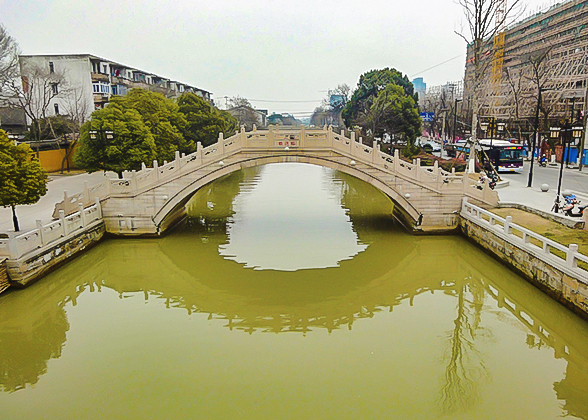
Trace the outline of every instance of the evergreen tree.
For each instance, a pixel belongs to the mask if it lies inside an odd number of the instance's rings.
[[[183,133],[186,140],[196,143],[200,141],[204,147],[213,144],[217,141],[219,133],[222,132],[227,136],[233,135],[238,126],[237,120],[226,112],[220,111],[200,97],[193,93],[184,93],[178,100],[179,110],[185,117],[187,121]]]
[[[110,103],[106,108],[95,111],[92,115],[92,120],[84,124],[81,129],[79,146],[74,157],[74,163],[90,172],[103,170],[116,172],[122,179],[122,172],[126,170],[139,170],[142,162],[149,163],[157,157],[157,150],[153,136],[137,110],[124,106],[122,101],[117,100]]]
[[[4,131],[0,129],[0,205],[6,207],[10,206],[12,210],[14,228],[15,232],[20,230],[18,220],[16,213],[16,205],[33,204],[37,202],[47,191],[47,175],[36,158],[30,147],[26,144],[15,145]]]
[[[182,132],[185,130],[186,120],[185,116],[179,110],[178,104],[174,101],[166,98],[161,94],[141,89],[132,89],[127,95],[113,98],[112,103],[120,104],[122,107],[135,109],[140,115],[144,123],[151,133],[153,137],[156,147],[157,159],[160,161],[166,160],[167,161],[173,160],[176,150],[185,153],[192,153],[195,149],[195,144],[183,136]]]

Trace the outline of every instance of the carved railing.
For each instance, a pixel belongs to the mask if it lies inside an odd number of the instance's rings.
[[[96,199],[94,204],[84,208],[81,202],[78,203],[78,211],[67,216],[63,210],[60,211],[58,220],[53,221],[47,224],[43,224],[37,219],[37,228],[24,233],[14,232],[9,233],[7,238],[0,238],[0,257],[7,257],[12,260],[18,259],[38,249],[56,242],[64,238],[72,237],[102,219],[100,202]]]
[[[488,203],[497,202],[496,195],[488,186],[469,179],[468,175],[445,171],[435,162],[433,166],[422,166],[419,158],[411,162],[402,161],[397,150],[394,156],[381,152],[379,146],[375,141],[372,147],[363,144],[360,138],[357,142],[353,131],[350,138],[346,137],[343,132],[339,134],[334,132],[331,127],[322,129],[286,128],[273,127],[268,130],[241,131],[226,139],[220,134],[217,143],[204,148],[199,142],[195,153],[184,155],[176,152],[174,161],[160,163],[154,160],[150,169],[144,163],[140,171],[125,171],[122,179],[107,179],[103,183],[90,187],[86,185],[83,192],[70,196],[64,193],[64,200],[56,205],[53,217],[57,218],[61,209],[67,215],[77,211],[79,202],[85,206],[93,204],[96,198],[103,200],[111,196],[131,196],[152,188],[188,173],[221,161],[241,151],[274,151],[279,150],[291,152],[298,150],[308,151],[330,149],[350,157],[350,162],[376,167],[414,182],[442,194],[460,194]]]
[[[578,252],[578,245],[572,243],[567,247],[557,242],[536,233],[512,222],[512,217],[510,216],[503,218],[468,202],[466,198],[464,198],[461,212],[461,216],[491,231],[498,233],[506,238],[508,242],[530,252],[541,260],[550,264],[557,264],[570,271],[578,277],[588,283],[588,271],[581,266],[578,266],[578,261],[582,262],[585,268],[588,263],[588,256]]]

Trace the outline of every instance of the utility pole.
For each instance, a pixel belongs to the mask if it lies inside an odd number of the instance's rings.
[[[588,79],[587,81],[587,86],[585,94],[585,98],[583,110],[584,114],[583,116],[584,130],[584,136],[582,136],[579,148],[579,154],[580,158],[579,165],[579,171],[581,172],[583,168],[583,157],[585,144],[588,139],[588,114],[587,116],[588,110]]]
[[[534,133],[532,141],[532,146],[530,152],[531,163],[528,178],[528,182],[527,186],[528,188],[532,187],[534,157],[534,154],[536,145],[537,137],[539,133],[538,126],[539,128],[539,111],[541,104],[542,98],[542,94],[543,88],[539,87],[538,99],[535,116],[535,122]],[[563,155],[562,158],[563,160]]]

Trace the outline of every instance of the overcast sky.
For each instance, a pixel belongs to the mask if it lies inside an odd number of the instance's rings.
[[[372,69],[394,67],[412,78],[421,76],[429,86],[463,78],[466,43],[453,32],[461,27],[462,11],[453,0],[368,0],[358,1],[304,0],[274,1],[248,0],[180,0],[168,1],[142,0],[0,0],[0,21],[19,43],[23,54],[89,53],[200,87],[213,93],[217,104],[223,105],[223,95],[248,97],[256,107],[277,112],[310,112],[318,105],[328,89],[347,82],[354,89],[361,74]],[[527,0],[527,14],[555,2],[551,0]],[[312,102],[263,102],[258,100]],[[448,60],[431,70],[423,71]]]

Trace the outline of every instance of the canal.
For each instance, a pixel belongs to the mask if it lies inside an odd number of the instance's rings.
[[[275,164],[236,172],[203,188],[187,203],[188,218],[162,239],[108,239],[30,287],[0,296],[0,403],[2,419],[133,419],[156,418],[185,419],[554,419],[561,417],[588,419],[588,324],[459,236],[412,236],[393,220],[391,201],[371,186],[346,175],[321,167],[299,164]]]

